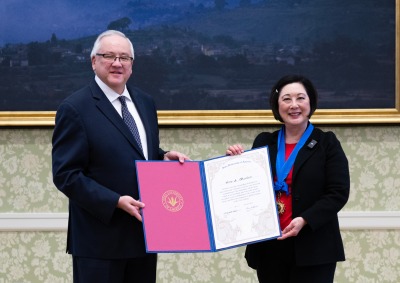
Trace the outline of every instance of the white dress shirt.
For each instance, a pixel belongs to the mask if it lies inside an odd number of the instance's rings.
[[[125,96],[127,105],[129,111],[133,117],[137,126],[142,146],[143,150],[146,160],[148,159],[147,142],[147,138],[145,130],[143,124],[136,107],[132,100],[126,87],[126,85],[124,91],[121,95]],[[109,100],[121,117],[122,119],[121,103],[119,99],[118,99],[120,95],[113,90],[103,82],[101,80],[98,76],[95,76],[95,80],[96,82]]]

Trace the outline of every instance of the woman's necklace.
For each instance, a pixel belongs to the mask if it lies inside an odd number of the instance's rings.
[[[285,205],[281,200],[281,192],[280,190],[277,194],[277,206],[278,212],[281,216],[285,211]]]

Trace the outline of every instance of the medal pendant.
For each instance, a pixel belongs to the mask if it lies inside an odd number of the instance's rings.
[[[277,202],[278,212],[279,214],[283,214],[285,210],[285,206],[284,203],[283,203],[279,201]]]

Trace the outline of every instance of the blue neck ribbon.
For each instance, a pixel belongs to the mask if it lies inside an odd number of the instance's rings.
[[[285,162],[285,129],[284,125],[280,130],[278,136],[278,150],[276,162],[276,166],[277,180],[274,184],[274,190],[277,192],[282,191],[289,195],[289,191],[287,183],[285,181],[293,165],[299,151],[303,146],[313,131],[314,127],[310,122],[308,127],[295,147],[287,160]]]

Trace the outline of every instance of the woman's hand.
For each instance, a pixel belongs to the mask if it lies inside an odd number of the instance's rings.
[[[243,145],[237,144],[233,145],[232,145],[228,147],[226,151],[226,155],[239,155],[244,152],[244,150],[242,146]]]
[[[302,217],[295,217],[291,222],[282,232],[282,236],[277,239],[279,240],[283,240],[287,238],[297,236],[300,231],[307,223]]]

